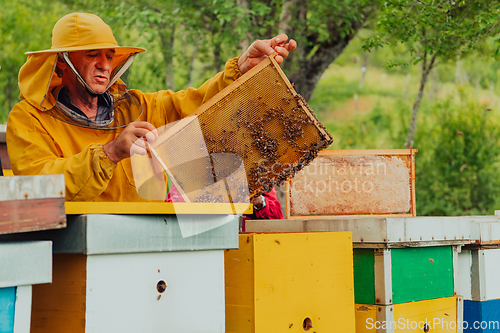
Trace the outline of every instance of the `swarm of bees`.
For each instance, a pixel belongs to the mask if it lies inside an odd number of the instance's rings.
[[[224,116],[231,126],[218,131],[216,126],[206,126],[205,122],[201,123],[207,149],[211,156],[215,156],[219,153],[229,153],[239,155],[244,163],[249,187],[236,192],[233,203],[248,199],[248,192],[252,198],[270,190],[275,186],[280,186],[287,178],[291,177],[315,158],[320,150],[325,148],[332,142],[332,138],[317,130],[318,125],[324,129],[317,120],[304,99],[298,94],[292,96],[290,92],[290,98],[285,97],[274,101],[275,105],[270,106],[271,102],[266,101],[260,96],[231,112],[227,112]],[[219,202],[220,198],[211,196],[209,192],[197,198],[196,202]],[[230,174],[214,175],[214,179],[228,177]],[[304,108],[308,110],[310,114],[304,113]],[[245,113],[242,108],[248,108]],[[219,119],[222,123],[225,119]]]

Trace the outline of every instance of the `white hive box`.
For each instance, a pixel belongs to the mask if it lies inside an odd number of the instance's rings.
[[[101,333],[118,332],[179,332],[222,333],[225,329],[224,279],[224,249],[238,247],[238,215],[197,215],[192,218],[200,223],[209,223],[213,220],[226,219],[227,223],[208,231],[188,237],[182,237],[177,217],[173,215],[78,215],[68,217],[68,228],[61,230],[33,233],[38,238],[52,239],[54,243],[54,276],[52,284],[33,288],[32,332],[66,333],[71,332]]]
[[[0,331],[5,332],[26,333],[30,333],[30,326],[32,299],[32,285],[46,283],[50,283],[52,279],[52,243],[49,241],[37,241],[31,242],[12,242],[0,243]]]
[[[500,273],[500,216],[470,216],[461,218],[469,222],[471,231],[471,244],[464,247],[458,257],[458,273],[457,284],[459,293],[463,296],[465,300],[482,301],[500,299],[500,285],[497,280]]]

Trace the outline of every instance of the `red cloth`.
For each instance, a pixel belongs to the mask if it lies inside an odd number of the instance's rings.
[[[264,193],[263,196],[264,196],[266,205],[262,209],[258,210],[254,208],[254,214],[249,214],[244,216],[244,220],[253,219],[283,219],[283,214],[281,208],[281,204],[277,198],[276,190],[274,188],[268,193]]]

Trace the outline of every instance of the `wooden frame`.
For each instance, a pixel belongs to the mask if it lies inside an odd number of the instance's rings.
[[[179,203],[157,202],[65,202],[66,214],[70,215],[89,214],[221,214],[228,215],[235,214],[249,214],[253,213],[253,205],[249,203],[237,203],[233,204],[227,203]]]
[[[369,149],[365,150],[324,150],[319,152],[318,156],[338,157],[369,156],[378,156],[389,157],[396,156],[401,158],[405,161],[409,171],[410,187],[410,210],[406,213],[394,213],[380,214],[367,212],[360,214],[348,214],[316,215],[292,215],[291,199],[291,180],[285,181],[286,217],[288,219],[302,219],[306,217],[309,219],[322,219],[326,217],[336,217],[351,218],[372,216],[383,217],[395,217],[416,216],[415,180],[415,161],[414,154],[419,150],[415,149],[387,149],[383,150],[375,149]]]

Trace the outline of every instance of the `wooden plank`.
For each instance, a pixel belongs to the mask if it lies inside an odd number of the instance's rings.
[[[151,253],[135,253],[116,255],[103,255],[87,256],[86,332],[118,333],[193,332],[206,333],[224,332],[224,250]]]
[[[474,249],[470,249],[471,257],[471,300],[480,301],[500,299],[500,285],[498,282],[498,277],[500,274],[500,268],[499,264],[500,256],[500,249],[484,249],[480,250]]]
[[[409,216],[416,216],[414,155],[417,150],[408,149],[404,150],[394,150],[393,155],[390,150],[321,151],[312,163],[299,172],[289,181],[288,192],[290,210],[286,212],[287,219],[298,216],[315,218],[315,215],[324,216],[375,215],[402,214]]]
[[[354,150],[324,150],[319,152],[317,156],[351,156],[374,155],[394,155],[396,156],[401,155],[405,156],[414,153],[418,152],[418,149],[356,149]]]
[[[47,199],[16,200],[6,201],[0,201],[0,234],[4,234],[42,230],[62,228],[66,227],[66,215],[64,209],[64,198],[51,198]]]
[[[358,304],[376,304],[387,305],[438,298],[454,296],[454,272],[452,246],[441,246],[437,247],[390,249],[354,249],[354,283],[356,302],[363,299],[364,303]]]
[[[376,329],[373,327],[375,324],[377,316],[377,306],[372,304],[360,304],[356,303],[355,306],[356,333],[364,333],[368,332],[371,333],[376,332]]]
[[[375,304],[375,287],[374,283],[375,277],[374,267],[375,263],[374,258],[374,253],[373,249],[359,249],[355,248],[353,251],[353,264],[354,284],[355,302],[361,304]]]
[[[446,297],[448,298],[443,298],[399,304],[394,306],[394,318],[396,322],[403,321],[406,323],[405,327],[397,327],[394,332],[425,332],[424,326],[427,322],[429,332],[456,332],[457,319],[456,298],[454,297]]]
[[[406,214],[396,213],[392,214],[371,214],[349,215],[316,215],[318,216],[311,215],[307,215],[307,219],[316,219],[335,218],[361,218],[369,216],[378,217],[408,217],[415,216],[410,213]],[[288,217],[288,219],[304,219],[305,216],[294,216],[296,215]]]
[[[14,333],[30,333],[31,316],[32,294],[32,285],[24,285],[22,286],[18,286],[16,292],[15,314],[14,323]]]
[[[457,333],[463,333],[464,329],[462,322],[463,323],[464,314],[463,316],[464,306],[464,300],[462,296],[457,296]]]
[[[473,235],[476,244],[483,245],[500,245],[500,217],[496,216],[484,216],[482,217],[470,217],[470,222],[471,232]]]
[[[456,274],[455,283],[456,293],[462,297],[467,300],[472,300],[471,287],[471,251],[463,248],[459,254],[458,252],[457,265],[455,268]]]
[[[50,283],[52,280],[52,241],[23,241],[18,242],[9,241],[7,242],[0,242],[0,288],[16,286]]]
[[[7,288],[0,288],[0,332],[4,333],[9,333],[13,332],[14,326],[15,311],[16,291],[16,287],[11,287]]]
[[[355,247],[377,248],[384,247],[413,246],[412,247],[455,244],[466,244],[470,242],[469,222],[461,217],[396,217],[365,216],[357,218],[350,218],[338,217],[330,218],[324,217],[316,219],[306,218],[287,220],[256,220],[246,221],[245,227],[247,232],[290,232],[335,231],[351,231],[353,235],[353,242]]]
[[[94,214],[224,214],[228,215],[237,214],[253,214],[253,205],[241,203],[232,204],[216,203],[178,203],[156,202],[65,202],[66,214],[71,215]]]
[[[227,332],[250,332],[254,333],[281,332],[303,332],[303,321],[311,320],[314,332],[354,332],[354,306],[352,244],[350,233],[346,232],[337,233],[297,233],[275,234],[240,234],[240,242],[252,243],[253,247],[246,246],[232,252],[230,260],[226,260],[226,270],[231,271],[235,289],[246,295],[254,295],[252,302],[253,311],[246,309],[248,315],[254,313],[255,330],[251,330],[250,319],[231,312],[226,313],[227,322],[233,322]],[[239,275],[236,270],[249,260],[253,260],[254,270],[252,274]],[[239,304],[233,304],[238,300],[233,294],[231,308],[235,309]],[[241,307],[249,305],[242,301]],[[236,322],[236,318],[242,321]]]
[[[244,236],[240,235],[239,240],[239,248],[236,250],[229,250],[225,251],[225,301],[226,324],[226,333],[255,332],[255,310],[254,306],[255,296],[255,288],[251,288],[255,285],[255,280],[254,273],[255,269],[254,252],[254,237],[248,235]]]
[[[64,198],[65,185],[64,183],[64,175],[39,175],[35,176],[26,176],[4,177],[0,177],[0,201],[20,200],[29,199]]]
[[[0,162],[1,160],[0,168],[7,169],[11,169],[11,167],[10,160],[8,154],[7,147],[4,143],[3,145],[0,141]]]
[[[382,305],[356,304],[355,308],[356,316],[356,333],[377,332],[453,332],[457,332],[457,302],[455,297],[446,297],[437,299],[391,305]]]
[[[50,284],[33,285],[31,333],[85,333],[86,288],[86,266],[87,256],[78,254],[54,254],[53,259],[53,282]]]
[[[392,256],[391,249],[374,249],[374,274],[375,296],[375,303],[384,305],[393,303],[393,288],[394,280],[392,272]]]
[[[289,181],[285,181],[285,219],[289,219],[292,218],[290,212],[290,186]]]
[[[352,247],[351,232],[345,232],[333,233],[271,234],[255,234],[255,262],[256,332],[277,332],[286,331],[290,324],[295,325],[294,331],[303,330],[301,326],[306,318],[310,318],[315,331],[322,332],[333,331],[344,332],[353,331],[355,326],[354,309]]]
[[[454,275],[452,246],[440,246],[436,247],[413,248],[403,249],[391,249],[392,271],[392,281],[393,303],[402,303],[443,297],[454,296],[454,284],[453,277]]]
[[[10,169],[3,169],[3,175],[7,177],[13,177],[14,175],[13,171]]]

